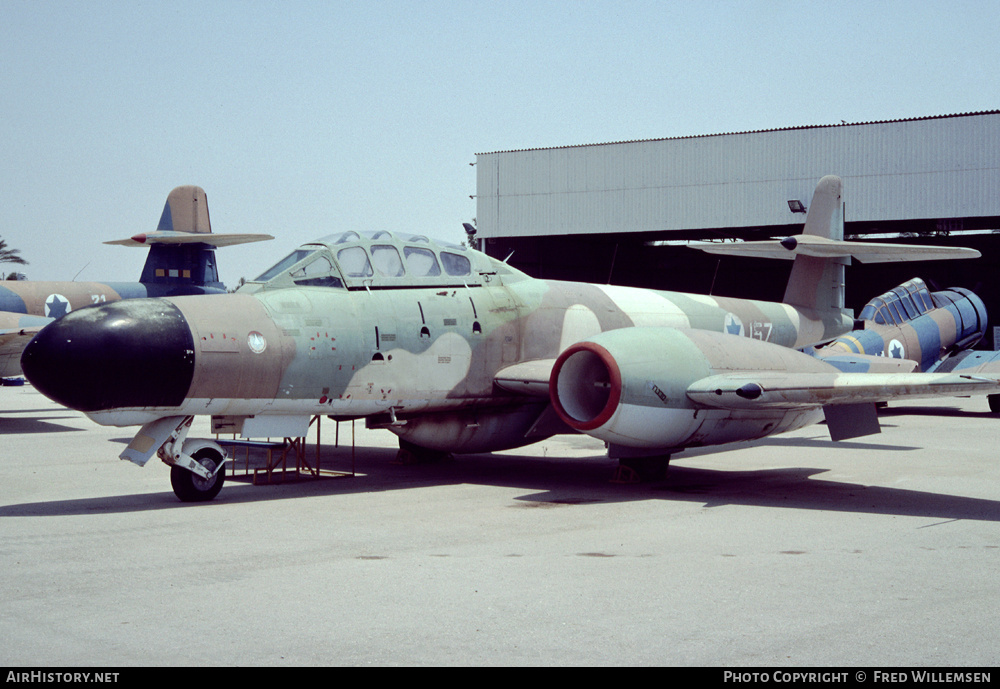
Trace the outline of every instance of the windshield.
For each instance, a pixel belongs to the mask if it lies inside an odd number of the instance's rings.
[[[292,266],[316,251],[313,249],[297,249],[255,279],[254,282],[265,282],[269,281]]]
[[[291,274],[292,278],[296,285],[305,286],[330,287],[343,287],[343,282],[337,275],[334,267],[329,257],[323,251],[312,254],[316,257],[310,261],[306,261],[303,266]]]

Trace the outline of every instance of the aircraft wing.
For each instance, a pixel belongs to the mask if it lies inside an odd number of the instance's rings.
[[[970,248],[836,240],[813,235],[798,235],[779,240],[732,242],[688,242],[689,247],[716,254],[788,260],[800,255],[821,258],[850,257],[862,263],[874,263],[977,258],[981,255],[979,251]]]
[[[687,388],[687,398],[706,406],[727,409],[758,409],[763,408],[788,409],[886,401],[902,397],[919,398],[1000,393],[1000,374],[912,373],[912,362],[876,357],[870,359],[887,364],[883,371],[855,367],[855,372],[810,373],[746,372],[715,375],[697,381]],[[499,370],[493,380],[502,389],[527,396],[544,397],[549,396],[549,381],[555,359],[546,359],[519,363]],[[856,363],[860,355],[846,357]],[[895,371],[888,365],[903,364]]]
[[[715,375],[701,379],[688,387],[686,396],[693,401],[706,406],[727,409],[758,409],[762,408],[787,409],[880,402],[903,397],[921,398],[978,394],[1000,393],[1000,374],[966,375],[955,373],[785,373],[764,371]]]
[[[21,375],[20,356],[27,344],[38,331],[53,320],[47,317],[33,316],[18,313],[0,312],[0,378]]]
[[[549,397],[549,379],[556,359],[544,359],[519,363],[505,368],[497,372],[494,378],[495,384],[506,391],[537,397]]]

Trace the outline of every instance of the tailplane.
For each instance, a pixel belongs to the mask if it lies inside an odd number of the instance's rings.
[[[105,244],[149,248],[149,253],[140,278],[140,283],[170,288],[172,293],[200,292],[204,289],[224,291],[225,287],[219,280],[214,250],[218,247],[274,239],[270,234],[212,234],[206,193],[202,188],[195,186],[181,186],[172,190],[168,196],[156,231],[134,235],[128,239],[105,242]]]
[[[714,254],[794,260],[783,300],[787,304],[820,312],[844,312],[844,270],[852,258],[862,263],[978,258],[981,252],[969,248],[845,241],[842,184],[840,177],[831,175],[822,178],[816,188],[808,210],[802,234],[777,240],[734,242],[690,242],[689,246]]]

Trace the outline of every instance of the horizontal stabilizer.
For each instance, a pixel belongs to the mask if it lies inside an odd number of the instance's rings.
[[[190,185],[175,188],[169,194],[155,232],[137,234],[128,239],[109,241],[104,244],[149,248],[155,244],[176,245],[199,243],[219,247],[273,239],[272,235],[262,234],[213,234],[209,214],[207,196],[202,188]]]
[[[694,402],[709,407],[728,409],[790,409],[884,401],[903,397],[916,398],[1000,393],[1000,375],[963,375],[955,373],[786,373],[765,371],[716,375],[699,380],[688,387],[686,396]]]
[[[732,242],[688,242],[689,247],[715,254],[763,258],[792,260],[799,256],[808,256],[816,258],[852,258],[862,263],[876,263],[979,258],[981,254],[977,250],[959,247],[931,246],[837,240],[811,235],[798,235],[779,240]]]
[[[155,244],[177,245],[182,244],[193,244],[197,243],[206,244],[216,247],[221,247],[274,239],[270,234],[230,234],[196,233],[169,231],[155,231],[135,235],[131,238],[104,242],[105,244],[148,248]]]

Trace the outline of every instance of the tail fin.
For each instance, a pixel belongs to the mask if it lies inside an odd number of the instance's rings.
[[[830,175],[822,178],[816,188],[807,215],[802,234],[779,240],[753,241],[729,243],[691,242],[689,246],[711,253],[752,257],[794,260],[783,300],[787,304],[823,312],[844,312],[844,269],[853,259],[866,263],[977,258],[981,252],[967,248],[845,241],[841,178]]]
[[[211,233],[211,229],[208,209],[207,196],[202,188],[195,186],[183,186],[173,189],[168,196],[157,228],[157,232],[168,232]]]
[[[156,232],[138,234],[128,239],[105,242],[106,244],[149,248],[149,253],[140,278],[140,283],[167,285],[181,290],[202,288],[225,289],[219,278],[214,254],[217,247],[273,239],[269,234],[212,234],[206,193],[202,188],[195,186],[180,186],[169,193]]]
[[[838,256],[828,258],[799,254],[795,258],[782,302],[787,304],[824,311],[830,309],[843,310],[845,305],[845,266],[850,263],[850,257]],[[830,175],[822,178],[815,189],[803,229],[802,237],[817,237],[842,243],[844,236],[844,223],[841,178]]]

